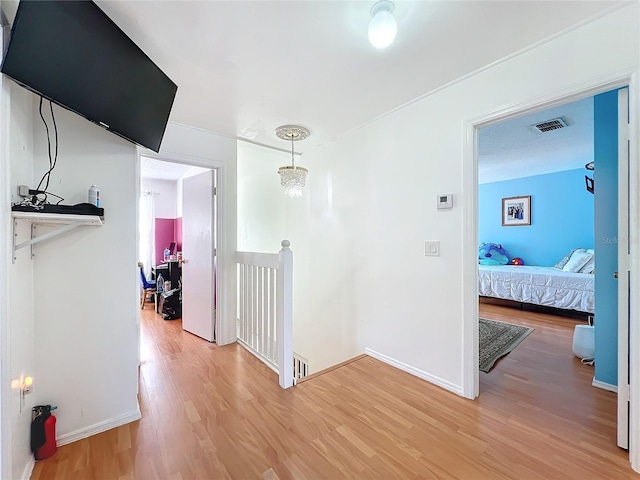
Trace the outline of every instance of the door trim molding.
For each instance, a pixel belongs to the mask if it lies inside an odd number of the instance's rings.
[[[629,264],[630,270],[630,283],[633,290],[637,291],[640,286],[640,250],[639,246],[640,224],[639,218],[640,212],[640,141],[638,129],[640,122],[640,67],[631,76],[629,84],[629,110],[630,114],[629,149],[630,160],[629,165],[629,202],[630,224],[631,252]],[[630,386],[629,452],[631,466],[635,471],[640,473],[640,415],[638,411],[640,407],[640,369],[631,367],[629,374]],[[629,357],[630,365],[640,365],[640,304],[637,295],[630,295],[630,323],[629,336],[630,340]]]
[[[617,220],[618,224],[617,233],[618,240],[616,257],[617,263],[617,296],[617,387],[617,401],[618,405],[617,414],[617,445],[625,449],[629,449],[629,400],[627,382],[629,374],[629,330],[628,326],[629,314],[628,308],[630,304],[629,293],[630,259],[630,236],[631,232],[628,206],[631,200],[631,193],[629,187],[631,182],[630,171],[630,161],[628,145],[629,141],[629,120],[628,116],[629,100],[629,87],[617,90],[617,119],[618,123],[617,136],[617,165],[618,195]],[[623,176],[627,176],[627,182],[623,181]]]

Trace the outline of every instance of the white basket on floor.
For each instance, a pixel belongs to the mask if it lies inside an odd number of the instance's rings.
[[[572,350],[575,356],[582,359],[593,359],[595,354],[595,326],[585,325],[576,325],[574,333]]]

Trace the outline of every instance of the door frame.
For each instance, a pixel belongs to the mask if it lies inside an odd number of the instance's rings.
[[[224,182],[225,170],[224,163],[202,158],[174,154],[166,155],[161,155],[137,146],[136,190],[137,188],[137,199],[140,194],[140,171],[141,157],[145,157],[160,161],[198,167],[217,171],[213,173],[216,180],[217,195],[212,207],[213,209],[212,229],[215,229],[217,241],[217,254],[215,259],[211,257],[212,268],[216,267],[215,286],[215,303],[214,307],[215,313],[210,319],[214,324],[214,334],[215,342],[225,338],[223,334],[226,330],[223,320],[229,317],[225,312],[229,308],[224,300],[221,279],[225,278],[226,267],[225,256],[221,253],[226,252],[226,245],[224,241],[224,235],[220,235],[220,226],[226,223],[222,217],[224,211]],[[137,325],[140,333],[140,313],[138,308]],[[136,227],[136,245],[139,245],[138,231]],[[136,220],[139,215],[138,206],[136,202]]]
[[[463,349],[462,356],[463,372],[462,385],[464,398],[475,399],[479,394],[479,372],[477,367],[479,359],[478,319],[479,315],[477,278],[478,274],[477,257],[478,217],[478,163],[477,159],[478,129],[529,113],[546,109],[622,87],[629,87],[630,114],[632,123],[637,124],[640,113],[640,69],[635,69],[597,78],[586,84],[576,85],[563,91],[534,98],[524,102],[493,111],[465,122],[465,137],[462,168],[463,182],[463,267],[462,289],[463,295]],[[629,458],[633,469],[640,472],[640,416],[637,411],[640,406],[640,369],[630,371],[630,419]],[[630,213],[632,220],[632,232],[637,232],[640,207],[638,131],[630,131],[630,151],[631,161],[629,176]],[[630,365],[640,365],[640,303],[632,297],[631,305],[630,350]],[[631,260],[631,285],[640,285],[640,255],[637,239],[632,243]]]
[[[618,224],[617,281],[618,324],[617,328],[618,334],[617,397],[618,410],[617,415],[617,442],[618,446],[625,449],[629,449],[629,391],[628,387],[629,367],[629,322],[630,318],[628,308],[630,304],[630,250],[631,244],[630,231],[637,231],[636,227],[631,225],[632,221],[629,210],[630,194],[630,182],[623,182],[623,172],[630,181],[631,176],[631,160],[629,148],[629,131],[632,126],[629,116],[629,87],[617,90],[617,118],[618,124],[617,139],[618,201],[617,220]],[[619,427],[624,424],[624,428]]]

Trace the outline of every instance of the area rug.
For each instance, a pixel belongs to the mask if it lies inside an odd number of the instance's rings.
[[[479,369],[483,372],[488,373],[498,359],[508,354],[535,329],[526,327],[480,318],[479,321]]]

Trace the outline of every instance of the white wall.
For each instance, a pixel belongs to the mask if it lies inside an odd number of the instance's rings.
[[[34,341],[34,289],[33,262],[31,261],[29,248],[23,248],[15,253],[15,263],[10,264],[9,273],[10,278],[9,317],[12,394],[11,411],[12,426],[11,433],[13,454],[12,459],[13,478],[21,478],[25,467],[33,460],[30,448],[30,433],[31,409],[34,404],[34,395],[26,395],[22,406],[19,386],[25,377],[30,376],[36,381]],[[13,201],[17,201],[17,184],[25,184],[34,187],[33,182],[33,123],[32,107],[33,95],[13,82],[6,81],[11,102],[10,141],[11,196]],[[30,224],[19,220],[16,224],[16,231],[22,240],[29,238]]]
[[[323,268],[319,273],[309,267],[309,241],[318,241],[325,244],[327,240],[321,231],[317,236],[307,230],[310,188],[305,188],[302,198],[286,198],[277,172],[279,167],[290,164],[290,154],[239,141],[238,150],[238,250],[273,253],[278,252],[284,239],[290,240],[293,253],[294,276],[293,351],[308,360],[310,371],[314,372],[329,365],[336,363],[335,359],[345,356],[356,356],[359,352],[355,342],[356,334],[351,325],[344,328],[332,322],[331,310],[334,297],[341,296],[339,284],[334,290],[329,288],[331,298],[323,297],[319,298],[308,290],[313,283],[309,277],[327,273],[324,269],[339,268],[333,261],[319,262]],[[318,170],[315,164],[310,165],[303,154],[296,162],[300,166],[310,169],[309,178],[317,176]],[[331,339],[329,348],[314,341],[317,335],[326,336],[325,329],[331,329]],[[321,320],[311,314],[316,308],[327,309],[328,316]],[[324,213],[318,212],[321,219],[327,219]]]
[[[166,160],[174,160],[206,168],[217,168],[219,173],[218,182],[218,199],[220,214],[218,229],[219,229],[218,263],[220,271],[225,273],[219,277],[219,291],[220,304],[218,310],[218,320],[219,324],[217,342],[221,345],[235,341],[236,337],[236,271],[235,254],[237,247],[237,140],[225,137],[203,130],[169,122],[158,155],[153,155],[146,151],[143,155]]]
[[[30,473],[34,461],[30,449],[30,433],[31,409],[34,404],[33,395],[27,395],[21,406],[20,383],[27,376],[35,377],[33,290],[33,267],[27,248],[17,252],[17,262],[12,264],[12,224],[10,206],[12,201],[17,200],[17,190],[15,186],[21,183],[31,184],[33,179],[32,124],[32,95],[4,76],[0,76],[0,200],[0,250],[2,254],[0,261],[0,292],[4,300],[0,307],[0,478],[23,478]],[[0,15],[12,20],[18,3],[5,1],[0,4]],[[17,230],[24,232],[28,225],[18,224]],[[0,52],[4,51],[0,37]]]
[[[137,400],[137,347],[138,284],[136,231],[137,219],[136,151],[134,145],[55,105],[59,152],[56,168],[52,174],[49,190],[65,198],[64,204],[85,203],[89,186],[94,183],[99,186],[105,214],[104,226],[98,227],[82,227],[48,241],[35,246],[35,316],[36,376],[34,396],[38,404],[57,404],[57,435],[62,443],[134,420],[140,416]],[[34,121],[35,174],[38,178],[48,168],[47,147],[44,125]]]
[[[341,215],[335,215],[331,195],[334,188],[340,191],[346,184],[326,182],[321,189],[316,191],[313,186],[323,178],[323,168],[303,155],[297,160],[297,164],[310,170],[308,182],[312,185],[305,187],[302,198],[289,198],[285,196],[277,170],[281,166],[290,164],[290,154],[273,150],[239,141],[238,154],[238,233],[239,251],[278,252],[283,239],[290,240],[294,258],[294,288],[293,345],[294,351],[308,360],[310,371],[314,372],[362,352],[356,344],[356,323],[349,322],[339,323],[334,320],[340,316],[339,310],[349,308],[348,289],[345,284],[351,274],[341,269],[346,265],[345,260],[357,252],[341,250],[344,235],[359,236],[358,229],[342,224]],[[334,243],[337,247],[332,257],[315,257],[317,244],[324,247]],[[327,205],[319,210],[312,210],[312,196],[322,190]],[[326,282],[319,291],[312,291],[319,282]],[[316,343],[317,338],[327,339],[327,343]],[[325,221],[330,230],[324,231]]]
[[[296,252],[296,320],[303,320],[308,337],[302,342],[315,348],[313,371],[366,351],[382,355],[456,392],[463,393],[463,230],[469,214],[464,207],[467,192],[463,191],[465,124],[471,119],[543,96],[561,96],[564,91],[638,65],[638,3],[634,4],[559,37],[435,93],[331,143],[305,153],[304,159],[311,169],[305,218],[295,220],[292,240]],[[455,208],[438,212],[434,198],[442,193],[455,193]],[[424,257],[425,240],[440,240],[440,257]],[[296,338],[295,350],[302,347]]]
[[[141,190],[153,192],[153,205],[155,218],[173,219],[178,217],[177,205],[178,183],[177,181],[157,179],[146,179],[142,178],[140,182]]]
[[[2,201],[0,219],[3,226],[0,238],[0,249],[3,253],[0,265],[0,288],[6,300],[0,310],[0,336],[2,392],[0,396],[0,428],[2,432],[0,439],[0,478],[26,478],[32,469],[34,460],[30,448],[31,407],[35,404],[33,395],[27,395],[22,403],[20,385],[26,376],[35,377],[33,282],[33,264],[29,256],[29,248],[16,252],[16,264],[12,263],[12,221],[10,217],[10,204],[18,201],[17,184],[33,185],[33,118],[32,105],[33,97],[29,92],[3,76],[0,79],[0,174],[0,197]],[[12,22],[18,3],[4,1],[0,6],[1,13]],[[29,233],[29,225],[19,221],[16,225],[16,231],[23,235]]]
[[[282,240],[288,239],[285,224],[288,204],[293,202],[304,203],[304,198],[289,198],[285,197],[283,188],[280,184],[280,178],[277,172],[279,166],[290,164],[290,156],[285,153],[243,142],[238,142],[238,250],[243,251],[274,253],[280,250]],[[292,244],[291,248],[295,251],[296,246]]]
[[[308,360],[311,373],[317,370],[313,367],[323,362],[325,348],[319,348],[313,341],[317,329],[323,327],[309,322],[308,318],[301,315],[300,305],[303,298],[307,301],[314,296],[303,295],[308,282],[298,280],[307,271],[305,267],[307,259],[299,253],[306,251],[302,247],[298,250],[301,243],[309,241],[305,232],[293,227],[301,221],[306,221],[306,208],[308,204],[308,188],[301,198],[289,198],[284,195],[284,189],[280,184],[279,167],[290,164],[290,154],[244,142],[238,142],[238,250],[245,251],[275,253],[280,250],[282,240],[290,240],[293,253],[294,275],[293,351]],[[303,154],[297,161],[298,166],[307,167]],[[310,175],[316,174],[312,166]]]

